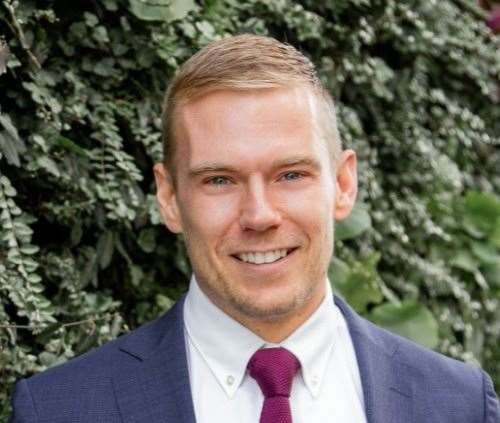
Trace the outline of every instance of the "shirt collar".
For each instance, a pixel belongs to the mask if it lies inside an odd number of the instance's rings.
[[[192,344],[203,358],[218,382],[229,397],[233,397],[245,377],[248,362],[256,350],[263,347],[270,347],[281,346],[288,349],[297,357],[301,364],[301,372],[305,385],[314,398],[320,394],[326,369],[334,345],[335,333],[343,318],[334,303],[330,282],[326,280],[326,294],[324,300],[310,318],[286,339],[278,345],[268,343],[222,311],[203,293],[193,274],[184,307],[184,315],[185,329]]]

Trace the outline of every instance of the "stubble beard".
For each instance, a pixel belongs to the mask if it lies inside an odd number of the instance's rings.
[[[323,284],[326,277],[326,272],[322,271],[320,266],[310,264],[303,280],[294,282],[296,287],[292,295],[289,299],[282,297],[286,301],[279,301],[278,303],[264,304],[260,303],[249,296],[245,296],[237,289],[238,285],[231,281],[228,275],[218,269],[210,275],[200,273],[197,277],[200,287],[203,291],[217,307],[241,323],[249,321],[257,321],[271,323],[275,323],[284,320],[293,315],[310,302],[319,288]]]

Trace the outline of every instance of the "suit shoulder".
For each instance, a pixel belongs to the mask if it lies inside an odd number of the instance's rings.
[[[472,389],[483,391],[483,373],[480,368],[468,363],[463,362],[427,348],[408,339],[393,333],[372,323],[367,321],[367,323],[376,334],[378,341],[383,343],[386,351],[391,352],[396,359],[413,369],[420,375],[437,387],[449,387],[464,392],[470,391]]]
[[[48,369],[27,379],[31,390],[43,389],[48,386],[67,386],[75,387],[96,384],[100,380],[110,379],[112,369],[119,367],[124,367],[143,358],[143,351],[152,351],[160,341],[165,322],[169,318],[168,313],[161,317],[145,324],[132,331],[74,358],[64,363]],[[135,353],[134,348],[129,348],[129,344],[140,346]]]

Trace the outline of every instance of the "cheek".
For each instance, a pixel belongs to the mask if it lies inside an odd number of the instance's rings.
[[[189,231],[201,241],[207,243],[212,242],[217,242],[218,238],[225,234],[231,225],[237,217],[237,201],[233,198],[221,196],[207,196],[194,199],[188,203],[188,206],[183,214],[186,225],[189,229]]]
[[[311,189],[300,192],[292,192],[287,195],[282,197],[280,202],[289,217],[303,227],[307,232],[314,233],[314,232],[323,233],[326,231],[330,231],[333,225],[333,201],[331,196],[326,195],[325,191],[321,189]]]

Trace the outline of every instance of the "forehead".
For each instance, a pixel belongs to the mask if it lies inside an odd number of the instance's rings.
[[[252,164],[252,160],[262,165],[272,158],[276,159],[285,154],[295,155],[317,152],[318,148],[323,151],[325,146],[318,145],[317,110],[316,100],[310,89],[302,87],[276,88],[247,92],[223,90],[208,94],[182,106],[178,112],[178,126],[179,132],[176,161],[181,165],[193,166],[202,160],[237,162],[242,166]]]

